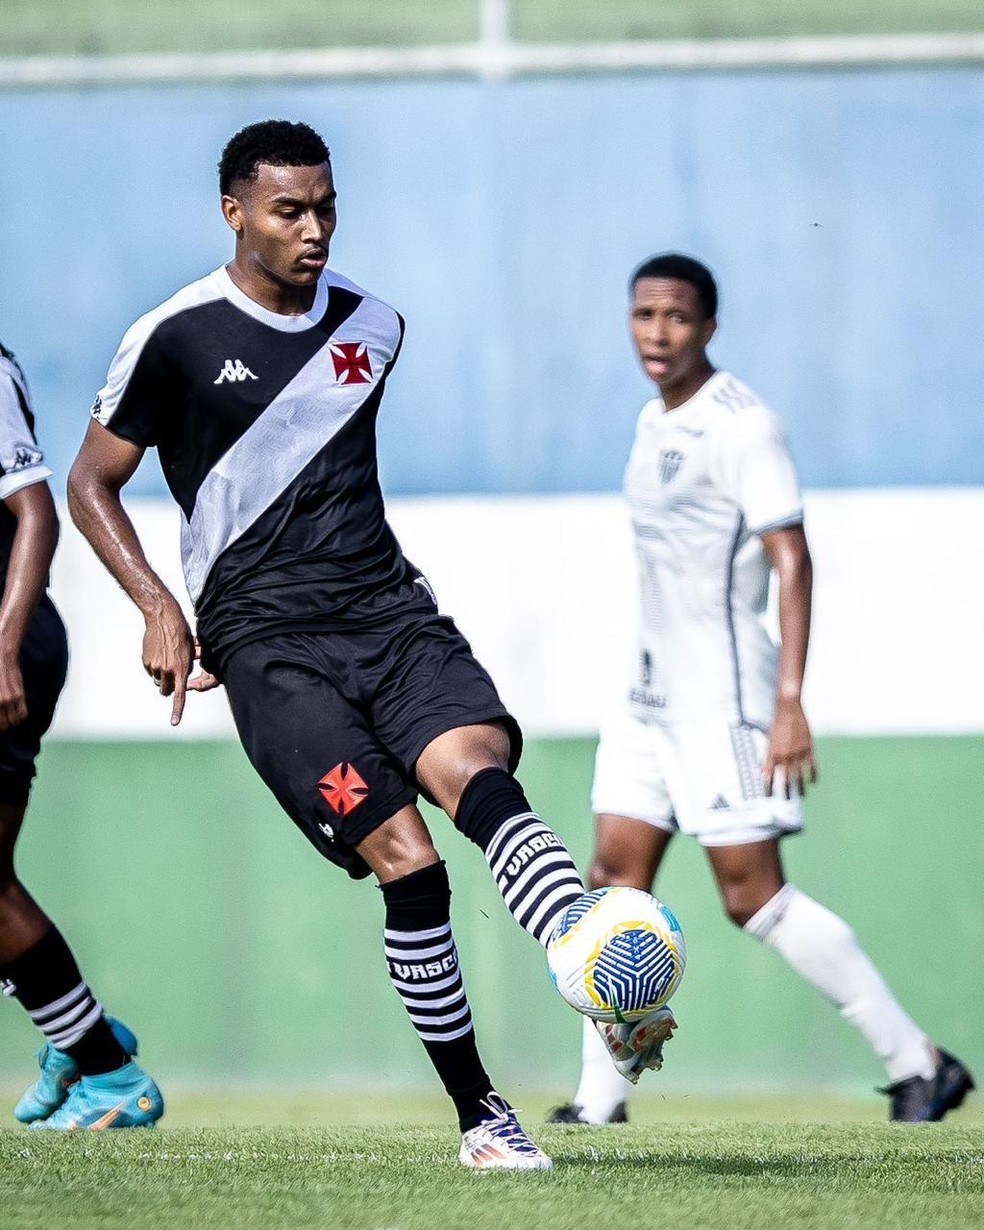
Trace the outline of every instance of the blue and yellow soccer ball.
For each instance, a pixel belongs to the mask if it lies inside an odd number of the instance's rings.
[[[611,1023],[635,1021],[667,1003],[680,983],[686,963],[686,942],[673,911],[648,893],[628,887],[609,887],[587,892],[567,907],[546,947],[549,974],[562,998],[578,1011],[592,1019]]]

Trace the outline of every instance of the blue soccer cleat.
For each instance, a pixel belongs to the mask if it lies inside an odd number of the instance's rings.
[[[114,1072],[92,1076],[81,1076],[70,1088],[63,1104],[48,1117],[32,1124],[32,1130],[49,1130],[64,1131],[87,1130],[95,1131],[137,1127],[152,1127],[164,1112],[164,1101],[156,1084],[135,1062],[131,1061]]]
[[[80,1074],[76,1063],[69,1055],[46,1043],[37,1053],[40,1070],[40,1077],[23,1095],[14,1109],[14,1117],[22,1123],[32,1123],[46,1118],[61,1106],[67,1098],[70,1087],[79,1079]],[[122,1022],[107,1016],[107,1022],[121,1047],[130,1058],[137,1054],[138,1039]]]

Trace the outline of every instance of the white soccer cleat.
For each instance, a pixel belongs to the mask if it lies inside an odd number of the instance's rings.
[[[489,1109],[489,1117],[463,1134],[459,1157],[460,1164],[476,1169],[529,1170],[551,1170],[553,1161],[532,1141],[519,1124],[515,1111],[495,1092],[481,1103]]]
[[[671,1009],[662,1006],[637,1021],[615,1024],[598,1021],[594,1022],[615,1066],[622,1076],[635,1085],[643,1072],[648,1069],[660,1070],[663,1058],[662,1053],[664,1044],[671,1039],[677,1025]]]

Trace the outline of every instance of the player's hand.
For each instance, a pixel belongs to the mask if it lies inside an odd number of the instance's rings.
[[[205,692],[220,686],[220,682],[218,678],[208,671],[201,669],[198,674],[190,677],[187,684],[187,690],[197,692]],[[194,661],[200,661],[201,655],[201,645],[197,638],[194,642]]]
[[[0,731],[8,729],[21,723],[26,719],[28,712],[22,676],[16,655],[3,651],[0,655]]]
[[[194,640],[188,624],[176,601],[171,598],[158,609],[145,616],[146,626],[143,642],[143,665],[164,698],[173,695],[171,725],[178,726],[183,713],[188,682],[194,657]]]
[[[800,701],[780,698],[777,702],[768,752],[763,769],[763,776],[768,795],[773,795],[777,772],[781,778],[785,799],[791,798],[791,787],[795,785],[801,797],[806,793],[806,782],[816,783],[818,774],[811,732]]]

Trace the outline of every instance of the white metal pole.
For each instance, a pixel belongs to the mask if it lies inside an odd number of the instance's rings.
[[[500,78],[506,76],[509,70],[509,51],[511,27],[511,0],[481,0],[480,17],[480,42],[484,72],[487,77]]]

